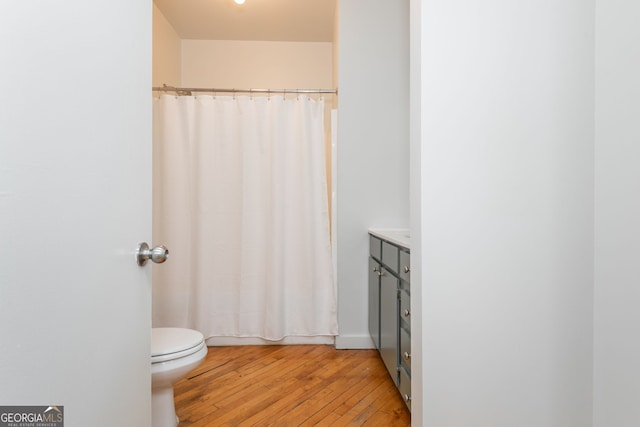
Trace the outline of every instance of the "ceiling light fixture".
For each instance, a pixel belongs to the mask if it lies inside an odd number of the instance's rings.
[[[245,3],[245,0],[234,0],[235,3],[239,5],[241,5]]]

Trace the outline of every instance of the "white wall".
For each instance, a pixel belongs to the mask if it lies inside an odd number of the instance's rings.
[[[600,427],[619,426],[640,426],[640,341],[638,332],[640,323],[640,85],[638,78],[640,74],[640,25],[640,3],[620,0],[597,0],[596,5],[596,118],[595,221],[595,311],[594,426]]]
[[[386,0],[375,1],[375,7],[370,0],[339,0],[339,36],[338,69],[339,88],[338,167],[338,258],[339,314],[340,336],[336,343],[338,347],[371,347],[367,323],[368,227],[407,227],[409,223],[408,120],[408,1]]]
[[[413,2],[420,7],[419,28],[412,29],[420,40],[420,74],[419,125],[412,123],[412,152],[420,156],[419,167],[412,170],[412,225],[422,291],[422,348],[413,348],[414,356],[421,358],[423,394],[413,406],[422,405],[421,412],[413,417],[415,426],[544,427],[591,426],[592,387],[593,227],[594,1],[575,0],[559,2],[450,0]]]
[[[332,88],[332,43],[314,42],[221,41],[213,40],[182,40],[182,85],[186,87],[253,88],[279,89],[284,88]]]
[[[159,9],[154,3],[153,8],[153,49],[152,53],[153,63],[153,87],[159,87],[165,84],[172,86],[180,86],[181,82],[181,41],[178,35]]]

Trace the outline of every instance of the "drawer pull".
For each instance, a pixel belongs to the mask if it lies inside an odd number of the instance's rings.
[[[373,270],[373,272],[377,274],[379,277],[383,276],[383,274],[376,266]]]
[[[411,396],[407,394],[405,394],[404,397],[405,402],[410,402],[411,400]]]
[[[409,317],[410,315],[410,310],[408,309],[404,309],[403,313],[404,317]]]
[[[409,361],[411,358],[411,354],[407,352],[404,352],[403,354],[403,358],[407,361]]]
[[[404,269],[404,273],[409,273],[410,271],[410,270],[409,266],[404,266],[403,271]]]

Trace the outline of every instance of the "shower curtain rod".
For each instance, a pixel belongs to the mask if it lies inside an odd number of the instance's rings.
[[[161,87],[152,87],[152,91],[174,92],[178,95],[183,95],[190,96],[194,92],[223,93],[233,93],[280,94],[296,93],[297,94],[303,93],[304,94],[336,94],[338,93],[337,89],[231,89],[209,88],[179,88],[165,85]]]

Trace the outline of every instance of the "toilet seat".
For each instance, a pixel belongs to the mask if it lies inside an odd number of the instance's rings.
[[[194,330],[181,328],[152,328],[151,347],[151,363],[160,363],[185,357],[198,352],[205,346],[204,337],[200,332]]]

